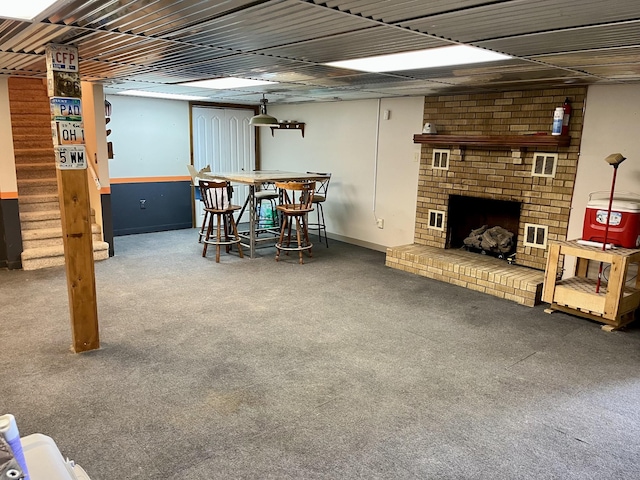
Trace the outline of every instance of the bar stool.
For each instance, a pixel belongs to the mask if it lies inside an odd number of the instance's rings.
[[[325,243],[328,249],[328,239],[327,235],[323,209],[323,202],[325,202],[328,188],[331,177],[331,173],[313,172],[307,172],[307,173],[325,177],[321,180],[316,182],[316,186],[314,194],[313,203],[316,207],[317,215],[317,221],[314,223],[308,223],[308,228],[311,230],[317,230],[318,232],[319,241],[322,242],[322,232],[324,232]]]
[[[277,211],[281,212],[282,220],[281,229],[279,239],[276,244],[277,253],[275,258],[278,262],[283,249],[287,255],[289,251],[298,251],[299,255],[299,263],[303,265],[303,251],[307,251],[309,257],[312,257],[311,247],[313,246],[309,239],[307,221],[307,214],[313,211],[313,199],[315,188],[315,182],[278,182],[275,184],[281,195],[282,203],[277,206]],[[295,220],[296,230],[296,238],[297,242],[296,246],[291,246],[292,225]],[[287,233],[285,246],[285,233]]]
[[[243,259],[243,254],[240,239],[235,221],[233,217],[234,212],[241,209],[241,207],[230,203],[232,188],[230,182],[226,181],[213,181],[199,180],[199,186],[202,200],[204,204],[205,216],[208,216],[208,222],[202,242],[204,243],[202,256],[206,257],[208,245],[216,245],[216,263],[220,262],[220,250],[222,245],[225,245],[226,252],[229,253],[232,245],[237,243],[239,255]],[[217,227],[215,236],[213,235],[214,219]],[[222,226],[224,233],[224,240],[222,236]]]

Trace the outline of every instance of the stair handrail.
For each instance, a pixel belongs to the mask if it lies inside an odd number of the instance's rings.
[[[87,162],[90,171],[96,186],[96,187],[100,192],[101,188],[101,184],[99,178],[92,165],[91,162]]]

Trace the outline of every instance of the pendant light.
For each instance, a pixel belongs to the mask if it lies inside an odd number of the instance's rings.
[[[260,103],[260,114],[251,118],[249,124],[257,127],[262,126],[271,126],[278,125],[278,120],[274,117],[267,114],[267,106],[268,101],[263,93],[263,97]]]

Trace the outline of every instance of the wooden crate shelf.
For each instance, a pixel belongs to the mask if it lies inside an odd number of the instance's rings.
[[[635,312],[640,306],[640,277],[636,277],[635,286],[630,286],[625,283],[630,264],[640,265],[640,249],[631,249],[619,248],[603,251],[598,247],[582,245],[574,241],[550,242],[543,292],[543,301],[552,304],[547,311],[550,313],[557,310],[605,323],[608,330],[620,328],[634,319]],[[587,279],[588,261],[604,262],[611,265],[608,282],[602,282],[598,293],[596,293],[597,279]],[[557,280],[558,265],[562,255],[577,257],[575,276],[564,280]]]

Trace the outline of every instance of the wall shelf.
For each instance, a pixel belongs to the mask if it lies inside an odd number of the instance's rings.
[[[274,136],[274,131],[282,129],[283,130],[297,130],[301,131],[303,139],[304,136],[305,123],[299,122],[282,122],[275,126],[275,125],[270,127],[271,129],[272,136]]]

